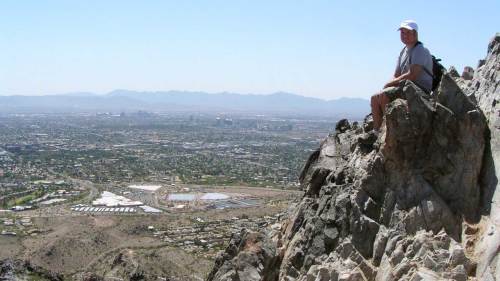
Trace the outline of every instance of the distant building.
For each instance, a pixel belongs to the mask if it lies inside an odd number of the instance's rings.
[[[18,205],[11,208],[12,211],[21,211],[33,209],[33,206],[28,205],[22,206]]]

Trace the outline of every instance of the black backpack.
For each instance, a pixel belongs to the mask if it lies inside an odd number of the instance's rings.
[[[433,54],[432,56],[433,68],[433,73],[431,74],[430,71],[425,68],[423,69],[427,72],[426,73],[432,76],[433,79],[432,84],[432,91],[434,91],[439,85],[441,81],[442,76],[445,71],[445,70],[444,66],[440,63],[441,59],[436,58]]]
[[[442,76],[445,71],[445,70],[444,66],[440,63],[441,59],[437,58],[433,55],[432,56],[433,69],[432,73],[427,69],[423,66],[423,70],[434,79],[432,81],[432,86],[431,90],[433,91],[439,86]],[[415,46],[419,44],[423,44],[419,41],[418,41]],[[410,55],[410,65],[411,63],[411,53]]]

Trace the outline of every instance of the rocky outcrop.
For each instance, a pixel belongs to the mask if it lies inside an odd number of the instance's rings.
[[[472,67],[468,66],[465,66],[461,76],[462,79],[467,80],[471,80],[473,78],[474,74],[474,69]]]
[[[498,135],[492,129],[492,121],[499,112],[483,105],[498,98],[498,37],[490,44],[488,56],[482,67],[474,72],[474,78],[460,86],[454,81],[461,78],[446,74],[433,97],[429,97],[411,82],[406,81],[394,89],[394,99],[387,108],[380,134],[370,133],[371,121],[368,117],[362,127],[343,120],[336,125],[336,132],[323,141],[319,149],[311,155],[300,177],[305,194],[302,200],[283,222],[259,233],[245,231],[234,236],[225,253],[220,255],[208,280],[471,280],[499,280],[497,274],[499,242],[493,211],[497,209],[496,177],[495,152]],[[492,224],[495,230],[483,228]]]
[[[279,266],[279,256],[277,252],[276,241],[273,241],[271,233],[276,234],[272,232],[267,235],[256,232],[248,232],[244,230],[241,232],[233,235],[229,245],[224,253],[216,259],[215,268],[220,269],[212,271],[208,277],[209,280],[260,280],[264,275],[267,280],[274,280],[278,277],[276,267]]]
[[[497,34],[488,45],[488,52],[486,58],[480,61],[477,69],[474,73],[472,80],[466,81],[462,79],[458,79],[459,85],[462,85],[464,91],[474,98],[479,106],[483,111],[488,121],[490,140],[486,148],[486,155],[483,165],[483,171],[481,177],[481,182],[484,187],[484,191],[482,199],[483,213],[483,218],[480,226],[483,231],[477,246],[475,250],[475,254],[478,258],[477,276],[479,280],[500,280],[500,190],[498,182],[498,175],[500,175],[500,89],[500,33]]]
[[[14,260],[10,259],[0,260],[0,280],[5,281],[29,280],[52,281],[60,281],[64,280],[63,276],[57,274],[46,270],[40,267],[33,265],[26,261]]]

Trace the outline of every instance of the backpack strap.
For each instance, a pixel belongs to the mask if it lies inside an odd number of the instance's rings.
[[[401,59],[404,52],[407,48],[405,45],[401,51],[399,57],[399,62],[401,65]],[[408,58],[410,63],[411,65],[411,56]]]

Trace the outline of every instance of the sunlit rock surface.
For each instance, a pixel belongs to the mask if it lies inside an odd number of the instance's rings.
[[[487,57],[469,81],[446,73],[438,90],[430,98],[411,82],[404,82],[395,89],[394,99],[388,107],[380,135],[370,134],[371,121],[368,117],[363,124],[351,124],[345,119],[337,124],[335,133],[323,141],[319,149],[310,156],[301,175],[301,183],[306,195],[282,222],[259,233],[245,231],[234,236],[227,250],[218,257],[208,280],[490,280],[499,280],[500,211],[498,185],[499,166],[498,83],[500,39],[498,35],[489,44]]]

